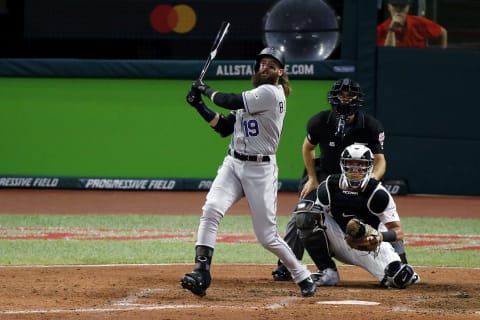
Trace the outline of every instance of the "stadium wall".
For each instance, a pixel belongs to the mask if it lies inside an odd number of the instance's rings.
[[[192,80],[168,79],[114,79],[5,77],[0,79],[3,100],[0,106],[0,115],[4,123],[0,127],[2,158],[0,187],[76,187],[83,184],[95,188],[107,188],[115,185],[121,189],[127,185],[144,189],[146,182],[134,180],[154,179],[148,184],[158,188],[195,189],[195,183],[213,178],[227,150],[229,139],[219,137],[184,100]],[[331,85],[332,80],[292,80],[293,92],[289,99],[287,115],[278,156],[280,180],[294,180],[284,184],[284,188],[296,189],[295,182],[303,171],[300,149],[305,135],[306,122],[312,114],[328,107],[326,92]],[[249,80],[210,80],[211,87],[228,92],[234,92],[251,88]],[[77,178],[89,178],[128,179],[126,183],[100,180],[86,181]],[[166,184],[155,179],[178,181]],[[217,111],[226,113],[227,111],[211,106]]]

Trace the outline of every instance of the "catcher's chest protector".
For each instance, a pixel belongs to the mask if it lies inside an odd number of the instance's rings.
[[[368,202],[371,197],[373,192],[378,185],[378,181],[370,180],[364,192],[351,192],[342,190],[339,186],[340,175],[335,175],[330,177],[328,187],[330,195],[330,204],[332,216],[342,229],[344,231],[349,220],[356,217],[376,228],[377,228],[380,222],[379,218],[375,215],[371,213],[368,207]]]

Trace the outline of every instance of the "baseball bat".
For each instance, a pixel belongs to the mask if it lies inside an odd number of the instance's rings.
[[[212,46],[211,51],[202,70],[198,79],[198,80],[202,80],[206,73],[211,63],[215,57],[219,48],[228,32],[230,26],[230,22],[225,21],[223,22],[222,22],[221,26],[217,34]]]

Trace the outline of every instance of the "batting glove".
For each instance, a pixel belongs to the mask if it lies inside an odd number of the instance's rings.
[[[192,88],[193,89],[197,90],[200,92],[210,98],[212,94],[214,91],[206,84],[201,80],[197,80],[193,83]]]

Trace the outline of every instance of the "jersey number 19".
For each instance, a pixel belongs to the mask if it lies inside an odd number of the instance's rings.
[[[247,120],[243,121],[243,125],[244,133],[246,137],[253,136],[257,136],[259,133],[259,129],[257,121],[254,119],[250,119],[252,120]]]

